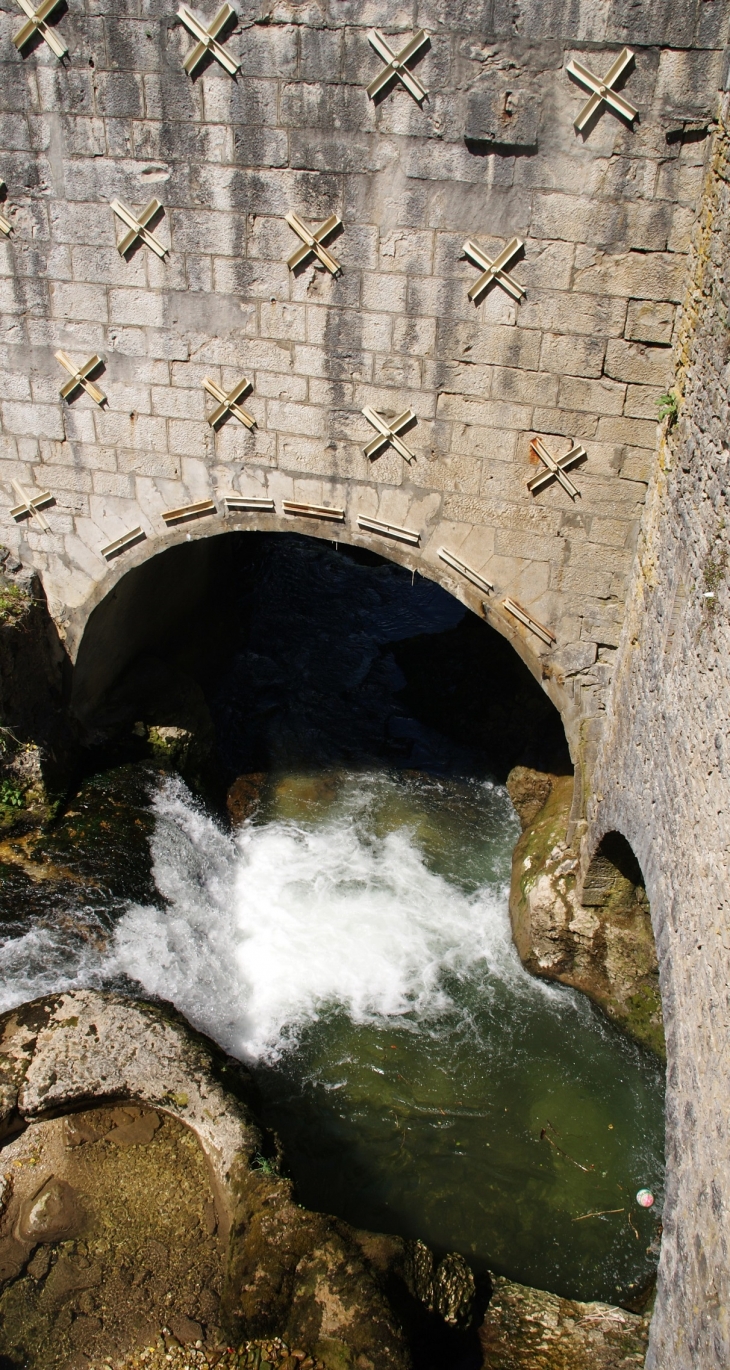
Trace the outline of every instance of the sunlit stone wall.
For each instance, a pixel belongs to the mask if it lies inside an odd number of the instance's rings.
[[[191,79],[182,67],[195,42],[174,11],[152,0],[71,1],[52,15],[52,30],[69,48],[61,62],[42,39],[18,52],[12,41],[24,18],[11,2],[0,13],[2,48],[0,171],[8,190],[0,209],[13,228],[0,247],[3,538],[40,571],[53,613],[73,659],[90,610],[125,571],[171,542],[237,527],[288,527],[369,545],[439,579],[510,638],[562,711],[576,761],[590,763],[598,740],[655,442],[656,400],[671,377],[671,351],[717,94],[723,83],[727,7],[719,0],[558,3],[355,0],[240,5],[223,47],[241,67],[235,80],[213,59]],[[620,89],[640,112],[632,126],[605,107],[581,136],[573,123],[589,95],[565,70],[575,56],[602,78],[625,43],[636,53]],[[374,103],[365,90],[383,63],[367,39],[372,24],[398,49],[422,26],[430,39],[411,67],[430,95],[420,105],[398,80]],[[344,230],[329,243],[343,270],[337,278],[311,263],[294,275],[285,262],[299,242],[284,220],[290,210],[314,225],[337,213]],[[514,235],[525,243],[510,269],[527,293],[519,302],[495,283],[476,308],[466,296],[480,273],[461,253],[467,236],[493,257]],[[155,195],[165,210],[155,231],[168,253],[164,261],[143,245],[124,259],[116,248],[124,230],[109,205],[116,196],[137,213]],[[391,417],[410,407],[417,419],[405,438],[416,459],[410,465],[392,449],[370,462],[362,450],[375,435],[361,411],[366,404]],[[555,482],[532,495],[526,484],[541,468],[529,445],[536,433],[557,457],[579,441],[587,458],[570,472],[580,495],[574,499]],[[250,432],[233,417],[213,431],[204,378],[228,390],[245,374],[254,387],[245,402],[257,423]],[[68,403],[58,393],[67,376],[53,355],[61,347],[78,366],[98,352],[103,407],[83,391]],[[12,479],[30,496],[50,491],[47,523],[9,517],[19,498]],[[342,523],[286,516],[284,499],[343,509]],[[240,493],[274,500],[273,513],[230,514],[224,496]],[[493,584],[490,596],[438,559],[443,546]],[[209,499],[214,511],[167,529],[161,512]],[[418,544],[359,529],[359,514],[408,529]],[[503,609],[509,596],[556,637],[552,645]],[[139,526],[145,538],[108,562],[100,549]]]
[[[589,804],[590,827],[583,852],[587,861],[604,831],[618,829],[630,840],[645,873],[659,955],[668,1052],[667,1139],[668,1180],[658,1298],[647,1365],[653,1370],[719,1370],[730,1364],[730,1263],[728,1251],[728,1212],[730,1208],[730,1151],[728,1121],[730,1065],[730,900],[728,890],[728,853],[730,849],[730,591],[727,584],[730,555],[730,459],[728,389],[730,378],[730,143],[726,102],[706,200],[679,350],[683,399],[677,424],[667,434],[655,463],[603,743],[595,775],[596,794]]]

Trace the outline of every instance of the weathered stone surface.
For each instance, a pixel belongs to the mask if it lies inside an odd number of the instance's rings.
[[[513,89],[506,82],[496,87],[491,79],[482,82],[469,92],[464,133],[467,138],[494,145],[506,147],[534,148],[537,144],[540,105],[539,98],[528,91]]]
[[[415,1286],[408,1242],[355,1231],[345,1223],[308,1211],[295,1202],[291,1182],[282,1178],[246,1102],[248,1074],[172,1012],[108,994],[77,990],[24,1005],[0,1019],[0,1080],[3,1086],[5,1158],[18,1165],[0,1230],[0,1355],[10,1353],[34,1370],[72,1370],[82,1350],[90,1359],[149,1343],[169,1308],[184,1340],[194,1322],[207,1326],[214,1346],[221,1338],[280,1337],[313,1353],[323,1370],[359,1367],[363,1370],[410,1370],[410,1327],[433,1308],[450,1327],[470,1326],[475,1314],[475,1279],[461,1256],[449,1255],[436,1265],[425,1247],[432,1274],[424,1301]],[[204,1166],[205,1179],[190,1180],[196,1164]]]
[[[652,478],[603,740],[600,744],[581,862],[590,886],[590,866],[604,833],[619,832],[629,841],[644,874],[658,950],[667,1044],[667,1188],[656,1307],[647,1360],[651,1370],[719,1370],[730,1361],[730,1269],[728,1265],[726,1213],[730,1204],[730,1153],[724,1120],[727,1104],[730,947],[727,892],[728,812],[729,589],[727,276],[730,247],[730,148],[727,101],[713,151],[713,172],[703,209],[692,279],[678,339],[678,421],[666,420]]]
[[[235,1165],[247,1162],[260,1146],[259,1132],[243,1104],[229,1092],[238,1077],[240,1090],[246,1087],[246,1071],[217,1053],[173,1014],[110,994],[77,990],[17,1009],[3,1018],[0,1065],[7,1101],[0,1124],[3,1131],[16,1124],[17,1117],[28,1120],[54,1110],[77,1108],[93,1100],[123,1098],[144,1103],[180,1119],[197,1134],[223,1193],[227,1192]],[[218,1077],[225,1067],[231,1079],[226,1089]]]
[[[486,1366],[491,1370],[590,1370],[627,1370],[644,1365],[649,1319],[603,1303],[579,1303],[513,1283],[500,1277],[493,1277],[493,1293],[480,1335]]]

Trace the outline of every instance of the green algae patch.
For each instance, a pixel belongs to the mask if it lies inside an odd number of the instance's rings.
[[[46,863],[62,869],[78,880],[85,881],[115,898],[147,903],[159,901],[151,870],[150,839],[154,826],[154,815],[150,809],[150,796],[157,778],[152,769],[128,764],[85,780],[68,801],[64,811],[51,830],[43,834],[33,847],[32,860],[41,866]]]

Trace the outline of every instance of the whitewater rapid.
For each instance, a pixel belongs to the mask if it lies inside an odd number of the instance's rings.
[[[193,1023],[238,1057],[273,1062],[296,1043],[304,1029],[335,1008],[345,1012],[355,1024],[396,1019],[417,1023],[435,1019],[454,1007],[445,983],[477,972],[504,983],[524,997],[552,993],[524,973],[511,942],[505,880],[513,819],[508,799],[490,785],[492,807],[503,798],[505,817],[504,869],[475,889],[465,889],[429,867],[412,828],[406,823],[378,835],[372,809],[393,784],[379,775],[352,777],[329,816],[307,822],[275,817],[264,823],[249,822],[233,834],[223,830],[177,777],[164,780],[151,799],[155,820],[151,843],[153,877],[161,898],[156,905],[132,904],[105,920],[92,912],[34,924],[2,946],[3,979],[0,1008],[77,985],[120,985],[130,981],[146,995],[170,1001]]]
[[[260,826],[248,823],[233,836],[223,832],[196,804],[180,779],[166,782],[154,800],[156,822],[152,845],[154,879],[167,907],[131,906],[118,923],[105,967],[109,975],[121,974],[140,982],[147,993],[170,999],[187,1017],[237,1056],[273,1060],[294,1043],[304,1028],[332,1008],[342,1008],[355,1024],[397,1017],[434,1018],[452,1006],[443,981],[451,975],[463,976],[481,962],[501,978],[524,978],[511,942],[504,885],[466,893],[429,868],[408,826],[374,836],[368,821],[374,786],[352,783],[336,814],[315,826],[279,818]]]

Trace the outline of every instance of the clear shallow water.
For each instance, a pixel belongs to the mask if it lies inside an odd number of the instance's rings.
[[[524,973],[511,943],[506,888],[518,824],[504,790],[488,783],[437,779],[412,773],[324,774],[287,774],[267,782],[258,813],[233,836],[220,830],[178,780],[166,780],[153,802],[156,820],[151,842],[159,905],[135,904],[109,911],[105,919],[87,912],[31,928],[5,945],[6,1005],[66,984],[137,982],[143,993],[172,1000],[189,1019],[254,1066],[264,1094],[266,1121],[280,1133],[302,1203],[337,1213],[358,1225],[412,1235],[535,1285],[580,1297],[624,1298],[650,1274],[655,1262],[656,1213],[639,1210],[634,1192],[645,1184],[661,1196],[663,1168],[663,1091],[660,1065],[613,1030],[582,996],[535,980]]]

